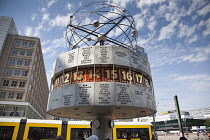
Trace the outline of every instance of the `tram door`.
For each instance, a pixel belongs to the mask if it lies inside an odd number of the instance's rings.
[[[14,126],[0,126],[0,140],[12,140],[13,133],[14,129]]]

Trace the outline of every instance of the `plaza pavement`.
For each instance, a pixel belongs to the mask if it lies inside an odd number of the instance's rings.
[[[201,134],[199,135],[199,139],[198,139],[198,135],[197,137],[196,133],[190,133],[187,137],[186,135],[184,136],[188,139],[186,140],[206,140],[210,140],[207,135],[203,136],[203,134]],[[167,136],[164,135],[158,136],[158,140],[179,140],[180,136],[179,136],[176,134],[167,134]]]

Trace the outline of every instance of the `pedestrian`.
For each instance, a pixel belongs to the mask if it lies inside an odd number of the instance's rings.
[[[84,134],[78,134],[78,139],[81,140],[85,140],[84,136],[82,135]]]
[[[199,131],[197,131],[197,135],[199,139]]]
[[[59,136],[57,136],[55,140],[65,140],[65,138],[61,135]]]
[[[127,133],[127,137],[126,140],[131,140],[131,133],[129,133],[131,132]]]
[[[145,134],[142,134],[141,138],[139,139],[142,140],[147,140],[147,138]]]
[[[85,140],[98,140],[98,137],[96,135],[92,135],[88,138],[85,138]]]
[[[31,139],[29,140],[39,140],[43,138],[43,130],[41,128],[35,127],[37,128],[33,128],[31,132]]]
[[[180,137],[180,139],[178,140],[186,140],[188,139],[184,137]]]

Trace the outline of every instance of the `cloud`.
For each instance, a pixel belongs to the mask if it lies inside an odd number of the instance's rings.
[[[43,25],[41,24],[35,27],[26,26],[25,30],[24,28],[25,34],[27,36],[40,37],[41,35],[40,31],[42,31],[43,27]]]
[[[24,28],[25,34],[27,36],[31,36],[32,34],[33,27],[27,26],[26,26],[25,30]]]
[[[66,2],[65,8],[69,10],[69,12],[72,8],[72,5],[69,1],[67,4]]]
[[[179,27],[178,39],[179,38],[185,37],[183,36],[190,37],[192,34],[193,36],[194,31],[195,33],[196,25],[194,25],[190,27],[188,25],[184,25],[182,22]]]
[[[44,22],[48,20],[49,20],[49,16],[50,14],[49,13],[45,13],[44,15],[43,13],[42,21]]]
[[[133,16],[136,26],[137,31],[138,30],[141,29],[144,25],[144,19],[142,15],[143,14],[137,14]]]
[[[197,11],[198,14],[201,15],[205,15],[210,12],[210,4],[207,5],[203,8],[202,9]]]
[[[112,2],[118,4],[123,7],[125,8],[128,4],[128,3],[132,1],[130,0],[109,0],[109,2]]]
[[[47,8],[44,8],[44,7],[40,9],[42,11],[40,12],[44,12],[43,13],[47,11]]]
[[[210,18],[205,22],[206,26],[206,30],[204,31],[203,32],[203,36],[206,37],[208,35],[210,35]]]
[[[56,4],[57,0],[56,0],[50,0],[47,5],[49,9],[55,2]]]
[[[201,8],[205,5],[207,5],[205,4],[209,2],[205,0],[191,0],[193,1],[189,1],[190,5],[188,12],[188,15],[190,15],[194,12]],[[201,10],[200,12],[202,13]]]
[[[59,48],[65,48],[66,46],[65,42],[65,38],[64,37],[62,38],[58,38],[53,40],[49,40],[42,42],[42,46],[44,46],[44,45],[48,47],[43,47],[42,52],[46,55],[54,56],[52,55],[54,54],[58,51],[55,51]]]
[[[159,4],[165,1],[166,0],[137,0],[137,7],[140,8],[144,6],[150,6],[154,4]]]
[[[178,20],[175,20],[173,21],[169,24],[166,26],[161,28],[159,37],[158,38],[159,41],[165,39],[170,39],[171,35],[175,32],[175,26],[177,26],[178,22]]]
[[[182,81],[191,80],[189,81],[194,80],[194,81],[197,80],[205,80],[210,81],[210,75],[205,74],[201,74],[189,75],[180,75],[176,74],[174,77],[174,80]]]
[[[42,44],[41,42],[42,46],[50,43],[50,40],[45,40],[47,41],[43,41]]]
[[[33,21],[37,18],[37,14],[32,14],[31,17],[32,21]]]
[[[166,65],[173,64],[177,64],[185,62],[193,63],[197,63],[204,62],[208,60],[210,60],[210,45],[202,48],[201,47],[193,48],[189,49],[189,48],[178,47],[174,48],[170,48],[164,45],[159,45],[159,47],[154,47],[148,48],[148,53],[150,60],[151,67],[160,67]]]
[[[70,14],[68,14],[65,16],[63,16],[59,14],[60,15],[58,15],[53,19],[51,19],[50,23],[49,21],[49,26],[54,27],[56,26],[61,27],[66,27],[69,21]]]
[[[156,25],[157,25],[157,22],[155,16],[154,16],[150,17],[150,18],[148,22],[148,25],[147,25],[150,30],[153,31],[154,30]]]
[[[42,53],[45,54],[50,52],[53,51],[53,47],[49,46],[49,47],[42,48]]]
[[[190,44],[197,41],[198,39],[198,35],[195,34],[192,38],[189,39],[189,44]]]

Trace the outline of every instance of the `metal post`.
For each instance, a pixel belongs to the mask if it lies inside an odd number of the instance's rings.
[[[153,129],[153,133],[155,140],[157,140],[156,131],[156,127],[155,118],[155,114],[153,114],[153,121],[154,125]]]
[[[181,122],[181,118],[179,106],[177,95],[173,97],[175,98],[174,99],[176,108],[177,116],[179,127],[183,137],[185,137],[184,134],[183,127]]]

